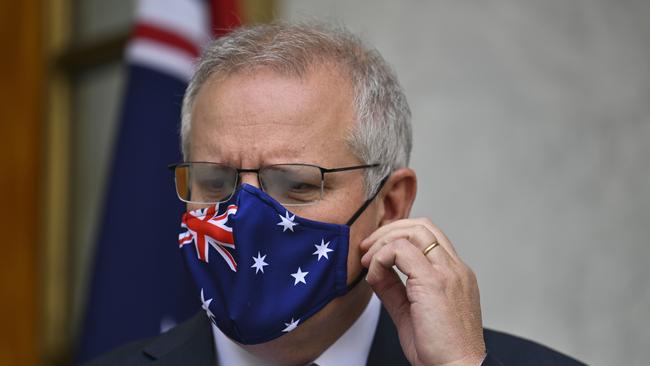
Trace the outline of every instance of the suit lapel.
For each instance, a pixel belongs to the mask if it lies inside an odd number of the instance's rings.
[[[215,354],[213,336],[210,323],[203,312],[199,312],[193,318],[164,334],[156,338],[142,350],[149,357],[155,360],[157,365],[217,365],[217,358]],[[403,366],[409,365],[402,351],[396,328],[386,310],[382,307],[379,319],[368,358],[367,365],[372,366],[386,365]]]
[[[395,326],[385,308],[382,305],[380,316],[369,354],[367,364],[368,366],[383,365],[407,366],[410,365],[403,353]]]
[[[217,365],[215,354],[212,330],[210,323],[203,312],[199,312],[193,318],[164,334],[158,337],[144,348],[143,351],[147,356],[155,360],[157,365]]]

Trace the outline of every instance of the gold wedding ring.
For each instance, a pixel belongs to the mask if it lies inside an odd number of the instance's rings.
[[[423,251],[424,256],[425,256],[432,250],[437,246],[440,245],[436,239],[433,243],[426,247]]]

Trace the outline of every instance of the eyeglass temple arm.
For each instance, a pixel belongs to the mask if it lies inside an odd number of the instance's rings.
[[[381,165],[377,163],[375,164],[362,165],[336,168],[329,169],[327,168],[321,168],[321,171],[324,173],[338,172],[345,171],[356,170],[360,169],[371,168],[380,166]]]

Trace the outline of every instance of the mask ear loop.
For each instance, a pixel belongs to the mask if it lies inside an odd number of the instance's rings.
[[[381,190],[388,179],[390,174],[382,179],[380,183],[375,191],[362,205],[351,217],[346,224],[347,226],[351,226],[359,217],[372,202],[376,197]],[[363,268],[359,275],[348,285],[347,284],[346,293],[350,291],[364,279],[368,271],[368,268]]]
[[[347,226],[351,226],[365,210],[372,202],[376,197],[381,190],[388,179],[390,175],[388,175],[382,179],[380,183],[375,191],[362,205],[350,218],[347,222],[346,224]]]

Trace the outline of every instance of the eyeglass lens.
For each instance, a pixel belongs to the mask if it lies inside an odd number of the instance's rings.
[[[295,205],[309,204],[317,201],[322,198],[322,174],[318,167],[306,165],[287,165],[276,165],[265,167],[260,170],[260,182],[264,191],[282,204]]]
[[[195,203],[214,203],[226,200],[230,197],[236,186],[237,176],[237,172],[234,168],[222,165],[205,163],[191,163],[177,166],[175,170],[177,193],[183,201]]]
[[[177,192],[180,199],[187,202],[209,204],[225,201],[229,199],[236,189],[238,177],[238,172],[235,168],[219,164],[194,162],[176,166],[175,171]],[[262,190],[281,203],[288,205],[302,205],[312,203],[322,199],[323,185],[321,170],[315,166],[295,164],[281,164],[261,168],[259,172],[259,179]]]

